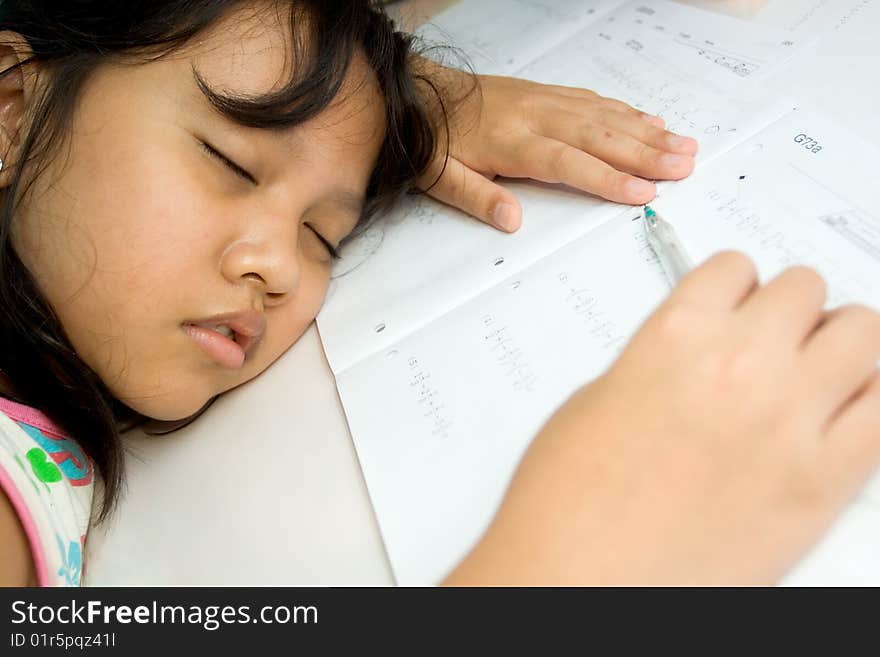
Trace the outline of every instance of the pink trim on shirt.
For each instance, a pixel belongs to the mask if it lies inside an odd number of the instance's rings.
[[[37,585],[42,587],[49,586],[49,575],[46,560],[41,549],[42,545],[38,529],[25,502],[11,478],[0,463],[0,486],[10,501],[19,518],[28,540],[37,578]]]
[[[0,396],[0,411],[15,420],[29,425],[60,438],[66,437],[62,430],[44,414],[40,411],[34,408]]]

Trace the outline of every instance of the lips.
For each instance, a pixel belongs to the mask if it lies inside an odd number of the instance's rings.
[[[203,352],[220,365],[233,369],[240,369],[249,355],[256,349],[266,330],[266,320],[262,314],[253,310],[216,315],[208,318],[184,322],[182,326],[185,333],[201,348]]]

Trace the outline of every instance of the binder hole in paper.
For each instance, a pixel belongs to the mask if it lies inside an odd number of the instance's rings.
[[[375,332],[377,333],[381,333],[386,327],[384,323],[379,323],[375,328]]]
[[[499,257],[494,261],[494,265],[497,266],[498,266],[504,263],[504,259],[503,257]]]

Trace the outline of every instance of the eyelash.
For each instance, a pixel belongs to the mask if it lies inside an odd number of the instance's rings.
[[[215,148],[206,142],[200,141],[202,149],[210,156],[218,160],[238,176],[256,185],[257,181],[249,172],[234,162]],[[309,224],[305,224],[315,235],[327,250],[333,260],[337,260],[342,257],[338,252],[314,227]]]
[[[239,177],[255,185],[258,184],[253,175],[245,169],[234,162],[214,147],[206,142],[200,141],[201,148],[210,156],[218,160]]]
[[[312,226],[306,222],[305,226],[309,228],[321,242],[324,246],[330,255],[333,260],[339,260],[341,256],[337,250]]]

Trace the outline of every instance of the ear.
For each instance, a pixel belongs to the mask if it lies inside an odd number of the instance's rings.
[[[33,99],[34,76],[27,62],[33,53],[26,40],[19,34],[8,31],[0,32],[0,154],[3,164],[0,174],[0,188],[7,186],[11,179],[11,171],[18,158],[18,151],[21,145],[21,134],[29,102]]]

